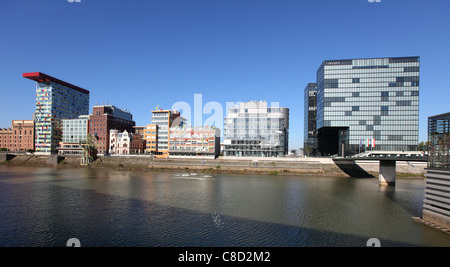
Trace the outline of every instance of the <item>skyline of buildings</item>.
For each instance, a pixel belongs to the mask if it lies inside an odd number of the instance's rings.
[[[304,90],[304,147],[312,147],[313,155],[317,150],[323,155],[351,155],[367,148],[382,150],[417,150],[418,142],[419,73],[420,67],[420,57],[396,57],[337,60],[324,60],[318,70],[316,83],[309,83]],[[108,154],[110,145],[110,130],[126,131],[134,134],[136,125],[130,112],[120,109],[113,105],[95,105],[91,115],[86,108],[89,104],[89,91],[39,72],[34,73],[24,73],[23,77],[36,81],[35,148],[36,153],[55,153],[59,143],[78,143],[80,139],[74,140],[80,133],[71,131],[74,127],[64,127],[64,121],[71,120],[77,121],[80,115],[88,115],[89,125],[83,129],[97,139],[98,154]],[[288,154],[289,146],[289,108],[268,107],[267,101],[258,101],[240,102],[239,106],[229,107],[224,118],[223,141],[224,156],[280,156]],[[169,156],[170,128],[182,125],[185,120],[177,110],[163,110],[158,108],[152,111],[151,124],[142,127],[142,137],[146,152],[161,157]],[[64,137],[63,131],[70,132]]]

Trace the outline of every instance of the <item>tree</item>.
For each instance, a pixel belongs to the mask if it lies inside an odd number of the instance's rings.
[[[428,140],[427,142],[423,142],[423,141],[419,143],[418,147],[419,151],[428,151]]]
[[[303,148],[304,155],[309,157],[313,150],[313,147],[308,145]]]

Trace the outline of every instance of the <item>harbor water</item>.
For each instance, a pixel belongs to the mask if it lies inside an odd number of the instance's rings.
[[[380,187],[376,178],[359,178],[340,177],[206,174],[185,172],[155,172],[111,170],[83,168],[75,169],[38,168],[2,166],[0,170],[0,246],[63,247],[69,238],[77,238],[83,246],[104,246],[108,247],[125,246],[168,247],[267,247],[334,247],[341,246],[364,247],[370,238],[377,238],[383,246],[450,246],[450,235],[414,221],[411,217],[422,217],[424,179],[398,179],[395,187]]]

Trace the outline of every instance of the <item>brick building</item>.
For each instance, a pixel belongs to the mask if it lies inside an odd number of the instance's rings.
[[[103,105],[99,106],[93,106],[93,112],[90,116],[89,125],[89,134],[93,136],[97,139],[97,150],[99,154],[109,154],[110,134],[110,130],[113,129],[120,131],[124,131],[126,130],[129,134],[134,132],[135,121],[133,121],[132,114],[126,110],[120,109],[112,105]]]
[[[144,154],[146,149],[146,141],[144,138],[144,132],[146,128],[145,126],[135,126],[134,129],[135,129],[130,145],[130,153],[133,154]]]
[[[0,129],[0,148],[5,148],[12,152],[25,152],[28,150],[35,150],[34,139],[35,135],[34,120],[12,120],[11,128],[5,129]]]

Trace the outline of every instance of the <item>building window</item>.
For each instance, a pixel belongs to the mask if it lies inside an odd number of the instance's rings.
[[[352,81],[352,83],[360,83],[360,78],[353,78]]]
[[[388,116],[389,114],[389,107],[387,106],[381,106],[381,116]]]
[[[396,106],[411,106],[411,101],[396,101]]]
[[[352,109],[352,111],[359,111],[360,109],[360,107],[358,106],[353,106]]]

